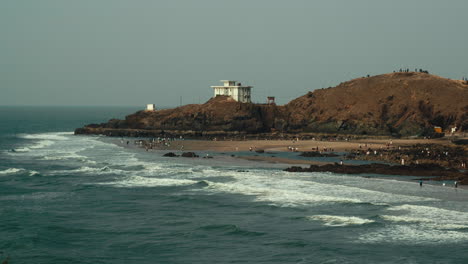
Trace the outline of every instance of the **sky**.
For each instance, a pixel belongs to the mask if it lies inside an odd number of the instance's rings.
[[[467,15],[468,1],[464,0],[288,0],[74,0],[0,0],[0,105],[143,106],[152,102],[159,108],[191,103],[205,103],[213,94],[211,86],[220,84],[219,80],[236,80],[252,87],[253,102],[265,102],[267,96],[276,96],[278,103],[283,104],[314,89],[327,88],[357,77],[386,73],[403,68],[422,68],[441,76],[454,79],[468,78],[468,20]]]

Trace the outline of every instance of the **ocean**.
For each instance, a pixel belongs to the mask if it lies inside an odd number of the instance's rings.
[[[104,122],[111,118],[122,118],[138,109],[110,107],[0,107],[0,262],[9,256],[9,263],[236,263],[468,263],[468,190],[438,183],[425,184],[420,188],[418,182],[400,176],[346,175],[327,173],[285,173],[282,166],[236,160],[228,154],[212,153],[213,159],[162,158],[163,152],[121,147],[118,143],[120,139],[91,136],[74,136],[72,130],[85,124]]]

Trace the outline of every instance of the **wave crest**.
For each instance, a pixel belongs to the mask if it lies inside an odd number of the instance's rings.
[[[308,219],[321,221],[322,222],[327,226],[340,227],[354,225],[361,225],[373,223],[376,221],[368,219],[367,219],[351,216],[346,216],[326,215],[315,215],[313,216],[309,216]]]
[[[1,170],[0,173],[0,175],[4,175],[15,174],[26,170],[22,169],[14,168],[9,168],[5,170]]]
[[[103,183],[99,183],[99,185],[108,185],[116,187],[148,187],[169,186],[177,186],[192,185],[197,183],[197,181],[181,179],[159,178],[151,177],[133,176],[122,180],[111,182]]]

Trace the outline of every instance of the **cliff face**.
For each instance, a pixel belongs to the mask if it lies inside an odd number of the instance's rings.
[[[461,81],[451,80],[424,73],[409,72],[388,74],[356,79],[343,83],[333,88],[316,90],[294,100],[283,106],[239,103],[228,97],[219,96],[199,105],[188,105],[172,109],[153,111],[141,111],[127,116],[125,120],[114,120],[98,125],[89,125],[76,131],[77,134],[92,133],[103,133],[103,131],[121,131],[128,130],[153,131],[162,130],[177,133],[230,133],[257,134],[262,133],[283,132],[290,133],[313,132],[389,135],[416,135],[431,131],[433,126],[440,126],[444,129],[454,126],[468,131],[468,83]]]

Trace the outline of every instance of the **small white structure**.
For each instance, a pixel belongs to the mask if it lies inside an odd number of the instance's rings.
[[[219,95],[225,96],[229,96],[238,102],[249,103],[251,102],[251,90],[252,86],[242,86],[241,83],[237,83],[236,81],[225,80],[221,80],[221,82],[225,85],[221,86],[211,86],[214,90],[214,95],[215,97]]]
[[[155,104],[147,104],[146,109],[146,111],[155,111],[156,109]]]

